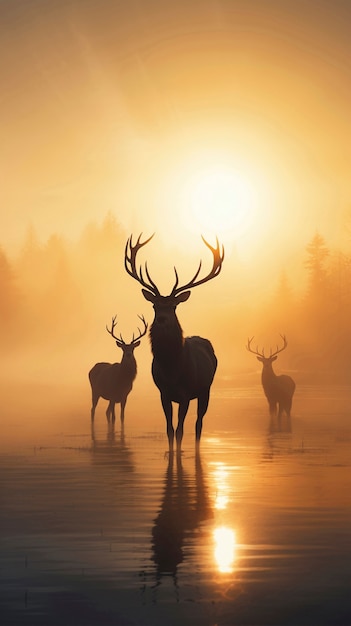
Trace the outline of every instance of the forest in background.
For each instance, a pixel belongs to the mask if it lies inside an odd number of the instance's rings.
[[[123,261],[125,245],[128,235],[111,212],[99,224],[92,222],[85,227],[77,241],[71,242],[59,234],[54,234],[44,243],[38,240],[34,226],[29,227],[19,252],[12,258],[0,244],[0,327],[2,359],[1,376],[33,374],[44,378],[50,374],[74,381],[84,374],[88,365],[98,360],[120,360],[121,355],[104,328],[116,313],[120,324],[118,330],[128,342],[139,324],[137,314],[144,314],[150,324],[153,318],[152,306],[142,298],[140,287],[126,274]],[[254,335],[260,349],[264,345],[267,352],[281,342],[280,334],[287,335],[288,347],[277,363],[275,370],[293,373],[294,377],[306,383],[349,383],[351,368],[351,253],[329,249],[326,240],[321,233],[315,232],[306,242],[303,259],[296,259],[296,265],[303,263],[305,281],[297,284],[284,268],[278,266],[265,290],[265,296],[257,296],[250,284],[250,274],[244,272],[238,260],[224,261],[221,276],[193,293],[191,301],[176,310],[185,334],[198,334],[209,337],[214,344],[220,363],[218,384],[231,384],[236,377],[256,376],[259,366],[254,356],[244,350],[248,337]],[[146,340],[143,347],[144,358],[151,362],[149,345]]]

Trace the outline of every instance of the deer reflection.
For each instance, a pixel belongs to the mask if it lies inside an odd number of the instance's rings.
[[[110,422],[108,425],[105,438],[97,437],[95,430],[94,423],[91,424],[91,442],[92,444],[90,449],[94,466],[99,466],[100,468],[113,469],[118,468],[119,471],[130,472],[134,472],[134,466],[132,458],[132,453],[125,441],[124,426],[122,425],[119,435],[116,436],[114,425]]]
[[[209,502],[208,491],[199,452],[195,457],[195,477],[190,477],[183,469],[181,455],[170,454],[164,480],[164,492],[160,510],[154,522],[152,533],[152,540],[153,560],[156,566],[156,579],[159,584],[163,575],[172,576],[176,584],[177,569],[184,559],[184,545],[186,538],[191,538],[202,522],[214,516]]]
[[[272,461],[277,457],[279,458],[291,452],[292,444],[292,435],[291,418],[287,416],[283,419],[278,420],[277,416],[271,416],[269,422],[267,433],[266,443],[263,454],[264,461]]]
[[[269,424],[268,430],[270,434],[279,433],[292,433],[291,416],[289,415],[282,415],[280,418],[276,415],[270,415]]]

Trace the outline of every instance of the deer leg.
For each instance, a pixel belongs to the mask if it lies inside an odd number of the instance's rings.
[[[169,444],[169,449],[171,453],[173,451],[174,439],[174,430],[172,422],[172,416],[173,412],[172,403],[170,399],[162,394],[161,395],[161,401],[164,413],[166,418],[167,424],[167,433]]]
[[[290,419],[291,414],[292,400],[293,399],[288,399],[286,403],[286,413],[289,419]]]
[[[108,405],[106,412],[106,416],[109,424],[113,413],[114,404],[112,400],[111,400]]]
[[[120,416],[121,424],[123,427],[124,423],[125,409],[127,398],[123,398],[125,399],[122,399],[120,405],[121,403],[121,409]]]
[[[115,402],[113,402],[112,405],[112,423],[114,426],[116,417],[115,412]]]
[[[96,395],[95,396],[93,392],[92,396],[92,400],[91,415],[91,421],[94,421],[95,414],[95,410],[100,396]]]
[[[276,416],[277,412],[277,405],[276,401],[269,401],[269,411],[271,416]]]
[[[282,402],[278,402],[278,406],[277,421],[278,431],[281,432],[282,432],[282,417],[284,409],[284,406]]]
[[[286,424],[285,431],[287,432],[291,432],[292,428],[291,427],[291,412],[292,402],[292,398],[288,398],[285,403],[284,405],[284,409],[286,414]]]
[[[199,445],[201,437],[202,429],[203,418],[207,410],[209,402],[209,394],[211,393],[207,390],[198,397],[197,416],[196,424],[195,428],[196,442],[197,446]]]
[[[177,449],[179,449],[180,451],[183,435],[183,427],[185,418],[188,410],[190,400],[187,400],[180,403],[179,402],[178,415],[178,423],[176,431],[176,437]]]

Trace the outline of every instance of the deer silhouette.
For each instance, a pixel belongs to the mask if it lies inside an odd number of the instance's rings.
[[[96,470],[106,473],[106,476],[110,471],[113,476],[118,476],[120,481],[124,473],[126,476],[126,484],[130,480],[127,475],[134,472],[133,454],[125,439],[124,427],[122,426],[117,438],[114,426],[111,422],[108,423],[105,438],[98,436],[95,432],[94,421],[91,424],[91,446],[89,450],[90,454],[91,463]]]
[[[184,422],[191,400],[197,399],[197,417],[195,431],[197,447],[200,442],[203,418],[208,408],[210,389],[217,367],[217,359],[210,341],[199,336],[183,337],[183,332],[176,314],[178,304],[187,301],[191,293],[191,289],[212,279],[220,273],[224,256],[224,249],[221,250],[217,239],[216,249],[202,239],[213,255],[213,267],[207,276],[197,280],[201,269],[201,261],[193,278],[186,284],[178,286],[179,278],[175,267],[175,282],[170,294],[166,296],[161,295],[155,283],[151,278],[146,262],[144,270],[136,267],[136,258],[138,251],[152,239],[153,235],[144,242],[140,242],[140,234],[136,244],[132,245],[132,235],[127,241],[125,251],[125,268],[128,274],[141,284],[144,297],[154,305],[154,319],[150,329],[151,348],[153,353],[152,372],[153,379],[160,392],[162,406],[167,422],[167,433],[170,453],[174,449],[174,430],[172,421],[173,409],[172,402],[178,403],[178,424],[176,430],[177,451],[181,449]]]
[[[206,476],[202,466],[200,454],[195,454],[195,462],[194,473],[183,470],[182,455],[176,455],[176,464],[174,455],[169,455],[167,468],[165,473],[163,495],[160,507],[152,529],[152,559],[156,567],[156,587],[159,585],[163,576],[171,576],[177,590],[177,573],[178,567],[186,558],[186,549],[196,536],[200,526],[214,516],[209,497]]]
[[[295,382],[289,375],[276,375],[271,364],[277,359],[277,355],[287,347],[287,341],[285,335],[281,335],[283,342],[283,346],[274,351],[270,350],[270,355],[266,357],[264,353],[264,349],[260,352],[257,347],[255,351],[251,348],[251,344],[254,338],[249,339],[246,347],[248,351],[256,355],[258,359],[263,365],[261,378],[263,389],[269,405],[269,410],[271,417],[277,416],[277,404],[278,406],[278,417],[279,421],[284,411],[289,419],[290,417],[293,396],[295,389]]]
[[[146,334],[148,326],[143,316],[138,316],[144,324],[143,332],[138,327],[139,335],[134,338],[134,333],[131,343],[126,343],[120,333],[120,337],[115,336],[114,331],[117,324],[116,315],[112,319],[111,330],[106,326],[107,331],[115,340],[118,347],[122,349],[123,355],[121,362],[113,363],[102,362],[96,363],[89,372],[89,377],[92,393],[92,397],[91,420],[94,421],[95,411],[100,396],[109,402],[106,412],[107,421],[115,424],[115,404],[120,402],[120,417],[122,428],[124,423],[125,408],[128,396],[131,390],[137,374],[137,364],[134,355],[135,348],[140,345],[140,339]]]

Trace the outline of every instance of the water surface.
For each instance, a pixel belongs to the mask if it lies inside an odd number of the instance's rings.
[[[168,456],[163,415],[157,394],[136,392],[127,403],[125,428],[122,432],[118,420],[114,429],[107,427],[104,402],[98,405],[94,429],[90,426],[89,393],[85,390],[52,388],[38,390],[29,385],[14,394],[12,388],[3,389],[1,457],[1,624],[64,625],[108,625],[168,626],[183,624],[207,626],[260,625],[351,625],[350,581],[351,577],[351,388],[300,388],[296,394],[291,423],[271,424],[260,387],[215,389],[204,423],[200,454],[196,456],[194,442],[195,404],[186,418],[182,457]]]

